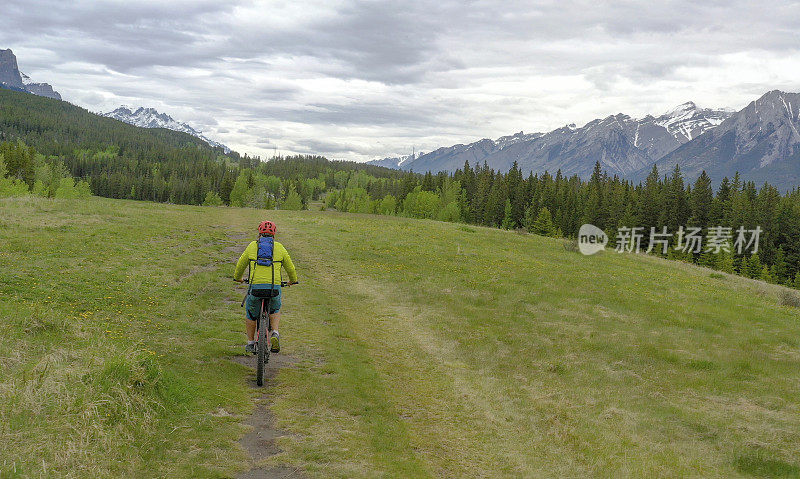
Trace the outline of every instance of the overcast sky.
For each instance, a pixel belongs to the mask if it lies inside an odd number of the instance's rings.
[[[338,159],[369,160],[514,133],[544,131],[621,112],[636,116],[662,112],[691,99],[701,106],[740,108],[770,89],[800,92],[800,2],[779,1],[553,2],[354,1],[280,2],[138,0],[133,2],[2,0],[0,7],[0,48],[12,48],[21,69],[35,80],[51,83],[64,99],[94,111],[108,111],[120,105],[151,106],[191,125],[242,153],[271,156],[274,147],[283,153],[315,153]]]

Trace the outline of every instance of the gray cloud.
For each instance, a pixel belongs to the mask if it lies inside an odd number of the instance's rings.
[[[284,152],[318,153],[345,159],[366,159],[516,132],[550,129],[571,122],[581,123],[616,112],[638,115],[658,112],[691,99],[702,105],[740,107],[772,87],[800,91],[800,82],[792,74],[800,68],[800,4],[792,1],[614,2],[537,0],[520,2],[431,0],[404,2],[374,1],[320,1],[285,3],[249,1],[127,2],[4,0],[0,22],[0,48],[13,48],[23,70],[37,80],[52,83],[66,99],[98,112],[123,104],[152,106],[191,123],[243,153],[270,155],[275,147]]]

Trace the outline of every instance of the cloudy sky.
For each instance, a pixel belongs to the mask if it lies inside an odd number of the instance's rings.
[[[271,157],[274,148],[283,153],[319,153],[335,159],[369,160],[518,132],[546,131],[573,122],[579,124],[620,111],[635,116],[662,112],[691,99],[701,106],[740,108],[770,89],[800,91],[800,1],[673,1],[655,2],[549,1],[517,2],[428,0],[424,1],[269,1],[265,2],[144,0],[131,2],[3,0],[0,9],[0,48],[13,48],[22,71],[36,80],[51,83],[66,100],[94,111],[108,111],[122,104],[154,107],[194,126],[241,152]]]

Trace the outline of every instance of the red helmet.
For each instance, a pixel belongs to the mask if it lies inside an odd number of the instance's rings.
[[[265,235],[274,236],[277,230],[276,226],[273,222],[269,221],[263,221],[258,225],[258,230],[260,234]]]

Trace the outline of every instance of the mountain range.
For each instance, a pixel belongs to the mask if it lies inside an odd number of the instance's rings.
[[[401,156],[397,157],[390,157],[376,160],[368,161],[367,164],[383,167],[395,169],[404,169],[405,165],[413,161],[418,157],[425,153],[421,152],[419,153],[413,153],[410,155]]]
[[[775,90],[767,93],[741,110],[700,108],[692,102],[685,103],[657,116],[650,115],[637,119],[622,113],[591,121],[581,128],[571,124],[546,133],[519,133],[494,140],[484,139],[471,143],[444,147],[392,166],[393,159],[376,160],[370,163],[419,172],[455,171],[467,161],[472,164],[485,162],[498,171],[507,171],[515,161],[524,172],[540,173],[548,171],[589,178],[597,161],[607,173],[636,181],[644,179],[656,163],[661,173],[668,173],[677,163],[687,179],[695,179],[704,169],[716,181],[739,172],[744,179],[760,182],[767,181],[784,190],[800,185],[800,142],[798,114],[800,110],[800,95]]]
[[[29,77],[19,71],[18,65],[16,57],[11,49],[0,50],[0,88],[15,90],[60,100],[62,99],[60,94],[52,88],[52,86],[46,83],[39,83],[34,81]]]
[[[199,131],[187,124],[175,120],[170,116],[151,108],[140,107],[135,110],[127,106],[122,106],[110,112],[104,113],[101,115],[111,118],[136,126],[147,128],[164,128],[175,131],[187,133],[204,141],[213,147],[221,147],[226,154],[231,152],[231,149],[225,145],[212,140],[208,138]]]

